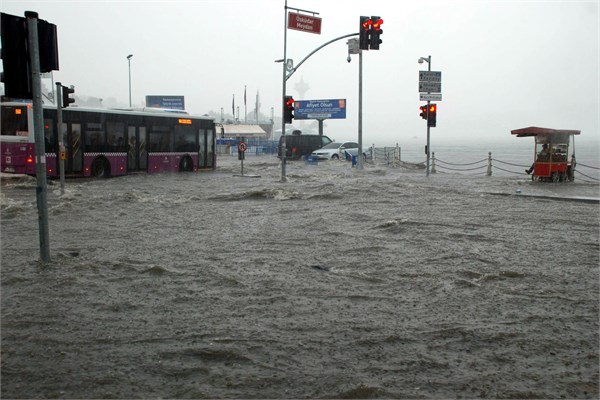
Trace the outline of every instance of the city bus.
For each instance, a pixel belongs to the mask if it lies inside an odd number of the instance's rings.
[[[124,109],[96,109],[71,106],[62,110],[62,132],[58,132],[56,108],[44,105],[43,109],[46,169],[49,177],[59,176],[59,159],[63,157],[66,177],[94,177],[101,178],[141,172],[153,173],[210,170],[216,167],[215,138],[215,124],[212,118],[188,115],[185,111],[147,108],[142,110]],[[0,145],[0,172],[7,173],[35,175],[35,151],[32,102],[6,102],[1,104]]]

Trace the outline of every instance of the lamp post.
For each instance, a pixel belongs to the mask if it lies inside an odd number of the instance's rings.
[[[431,152],[430,147],[430,138],[429,115],[429,110],[430,102],[428,99],[427,104],[427,139],[426,148],[426,175],[428,178],[430,171],[430,156]],[[418,61],[419,65],[426,61],[428,64],[428,71],[431,71],[431,57],[430,55],[427,57],[420,57]]]
[[[132,107],[131,92],[131,59],[133,56],[133,54],[127,55],[129,74],[129,105],[130,109]]]
[[[359,110],[358,117],[358,143],[357,162],[356,166],[357,170],[363,170],[362,153],[362,101],[363,97],[362,84],[362,51],[359,47],[359,39],[354,38],[347,41],[348,48],[348,55],[347,60],[349,64],[351,60],[350,54],[359,54],[359,77],[358,81],[359,85],[359,91],[358,106]]]

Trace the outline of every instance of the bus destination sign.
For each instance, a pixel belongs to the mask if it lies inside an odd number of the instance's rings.
[[[317,34],[321,34],[321,18],[292,12],[288,12],[288,29],[297,30]]]

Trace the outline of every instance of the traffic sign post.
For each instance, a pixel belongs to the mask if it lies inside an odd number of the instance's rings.
[[[241,162],[241,174],[243,177],[244,173],[243,162],[245,158],[245,152],[247,149],[247,144],[242,140],[238,142],[238,158]]]
[[[238,146],[237,144],[238,152],[238,158],[241,162],[241,175],[234,174],[234,176],[238,176],[252,178],[258,178],[261,176],[259,175],[244,175],[244,165],[245,153],[248,149],[248,144],[245,142],[243,138],[239,137],[238,138]]]
[[[430,166],[430,127],[436,127],[436,121],[435,121],[437,109],[436,105],[431,105],[430,101],[441,101],[441,71],[431,71],[431,56],[426,57],[428,58],[422,57],[419,59],[419,63],[428,62],[428,71],[419,71],[419,83],[420,101],[427,101],[426,115],[427,123],[427,141],[425,149],[427,157],[426,164],[427,162],[426,175],[429,176]],[[421,106],[421,115],[423,118],[423,109]],[[430,120],[433,116],[434,120]]]

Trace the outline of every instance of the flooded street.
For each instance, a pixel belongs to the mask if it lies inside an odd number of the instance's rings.
[[[547,197],[598,197],[598,185],[533,183],[526,178],[434,174],[427,178],[422,170],[367,165],[363,171],[353,170],[348,162],[334,161],[311,165],[300,162],[287,163],[288,182],[280,183],[281,169],[275,156],[247,158],[244,171],[261,177],[235,177],[241,171],[237,158],[219,158],[216,172],[131,176],[102,180],[67,180],[67,192],[61,197],[58,182],[48,187],[51,263],[40,266],[35,179],[5,182],[1,188],[1,398],[598,398],[599,373],[599,203]]]

